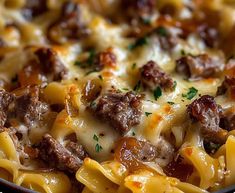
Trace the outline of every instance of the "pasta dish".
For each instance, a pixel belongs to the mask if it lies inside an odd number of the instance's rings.
[[[43,193],[202,193],[213,192],[235,184],[235,0],[0,0],[0,177],[15,184]]]

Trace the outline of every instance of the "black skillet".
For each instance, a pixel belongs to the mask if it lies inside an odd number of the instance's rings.
[[[21,187],[16,185],[5,180],[1,179],[0,180],[0,193],[35,193],[37,192]],[[222,190],[215,192],[213,193],[235,193],[235,185],[228,187]]]

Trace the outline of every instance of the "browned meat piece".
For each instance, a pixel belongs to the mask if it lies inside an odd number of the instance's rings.
[[[233,106],[232,106],[229,108],[223,109],[223,113],[220,121],[220,127],[228,131],[235,130],[235,107]]]
[[[18,82],[22,88],[23,87],[30,85],[38,85],[53,81],[59,81],[66,78],[67,73],[67,69],[66,68],[55,51],[54,50],[50,48],[42,47],[35,51],[34,53],[36,57],[33,59],[29,60],[27,64],[24,66],[22,70],[18,72]]]
[[[29,157],[30,159],[34,159],[38,158],[39,150],[37,148],[33,148],[33,147],[25,145],[23,151],[24,149],[24,153],[26,153]]]
[[[166,51],[169,51],[173,49],[177,44],[177,40],[179,39],[175,36],[170,35],[165,37],[159,36],[158,38],[162,49]]]
[[[126,15],[131,19],[140,19],[151,14],[153,12],[156,2],[155,4],[155,0],[122,0],[121,3],[121,8],[126,11]]]
[[[217,60],[213,59],[206,54],[202,54],[195,56],[190,56],[192,55],[185,56],[177,60],[176,61],[176,71],[185,75],[191,79],[191,80],[195,80],[203,78],[207,78],[212,77],[216,75],[223,70],[224,66],[224,64]]]
[[[126,137],[122,138],[117,142],[117,146],[115,149],[115,159],[120,162],[124,165],[131,171],[135,171],[135,170],[148,167],[143,163],[148,162],[157,162],[160,166],[164,166],[168,164],[173,159],[174,155],[174,147],[162,137],[161,138],[156,146],[153,145],[147,141],[142,141],[137,139],[133,137]]]
[[[49,106],[45,103],[40,101],[39,98],[39,87],[37,86],[28,86],[28,87],[15,90],[11,93],[1,90],[0,93],[0,126],[2,127],[6,124],[10,126],[11,126],[11,120],[14,120],[16,117],[19,121],[23,121],[26,125],[30,127],[35,125],[36,124],[42,119],[43,115],[49,112]]]
[[[208,95],[205,95],[197,99],[190,104],[187,109],[187,113],[188,113],[192,121],[198,123],[200,128],[201,135],[203,136],[205,140],[217,143],[224,143],[226,139],[227,131],[222,129],[219,125],[220,123],[220,119],[222,116],[222,108],[218,105],[216,103],[213,97]]]
[[[232,56],[234,55],[235,45],[235,35],[234,37],[235,31],[235,26],[233,26],[231,30],[229,32],[222,40],[221,42],[220,40],[220,44],[219,46],[222,51],[223,51],[227,58],[228,57]]]
[[[39,145],[39,157],[43,160],[51,167],[57,168],[57,169],[74,174],[79,168],[82,164],[83,159],[88,156],[82,146],[76,145],[72,142],[68,145],[69,148],[67,149],[64,147],[57,141],[51,136],[49,134],[45,134],[43,138]],[[72,150],[71,152],[68,150]]]
[[[151,90],[153,90],[157,87],[159,86],[165,90],[173,90],[174,88],[174,82],[172,78],[168,75],[153,61],[149,61],[148,63],[143,66],[140,70],[141,74],[141,80],[144,85],[145,86]]]
[[[92,105],[91,109],[94,113],[94,115],[108,122],[111,126],[122,134],[124,134],[128,131],[129,131],[132,126],[139,124],[140,120],[141,112],[141,96],[137,95],[132,92],[125,93],[121,93],[114,91],[115,92],[110,92],[102,96],[98,101],[97,105]]]
[[[82,145],[80,145],[76,142],[69,141],[66,145],[66,148],[75,156],[81,159],[82,160],[84,160],[87,156],[88,158],[88,155],[84,149]]]
[[[228,131],[235,130],[235,113],[231,114],[229,114],[225,117],[222,117],[220,121],[220,127]]]
[[[51,78],[53,81],[57,81],[60,80],[64,78],[67,72],[67,71],[64,65],[60,60],[57,55],[52,49],[48,48],[39,48],[35,53],[36,57],[37,55],[38,60],[43,72],[47,75],[53,77]]]
[[[26,0],[25,5],[22,10],[22,13],[25,18],[29,20],[33,19],[33,18],[38,16],[46,12],[47,10],[47,0]]]
[[[235,79],[234,77],[226,76],[225,77],[225,78],[221,86],[218,87],[217,92],[217,96],[220,95],[224,95],[222,94],[228,93],[228,94],[231,98],[235,99]]]
[[[173,16],[177,13],[177,9],[174,5],[170,3],[166,3],[166,5],[165,5],[159,10],[162,15],[168,15]]]
[[[181,34],[174,34],[170,31],[168,27],[164,26],[158,26],[158,27],[151,32],[151,33],[156,34],[157,34],[157,38],[158,42],[156,43],[159,43],[162,49],[166,51],[171,51],[177,44],[179,38],[177,37]]]
[[[156,161],[160,166],[164,166],[168,164],[172,159],[173,161],[174,153],[174,148],[164,137],[160,136],[155,146],[147,142],[140,141],[141,147],[142,148],[141,151],[138,156],[139,156],[139,160],[144,161]]]
[[[61,17],[54,23],[48,28],[48,37],[51,41],[59,44],[63,44],[69,40],[76,40],[81,38],[88,34],[88,31],[84,24],[82,23],[80,13],[80,8],[79,4],[71,1],[67,2],[66,2],[62,8],[62,10]]]
[[[112,52],[112,48],[108,48],[107,50],[99,53],[97,55],[95,58],[94,63],[95,69],[98,71],[102,70],[105,67],[115,67],[116,65],[116,55]]]
[[[14,98],[14,95],[3,90],[0,90],[0,128],[4,126],[7,120],[7,113],[9,105],[13,102]]]
[[[29,86],[25,88],[15,91],[16,95],[16,99],[14,103],[14,107],[11,111],[16,114],[16,117],[25,122],[26,125],[31,126],[35,125],[35,123],[37,123],[42,119],[43,115],[49,111],[49,106],[45,103],[41,102],[39,99],[39,87],[37,86]]]
[[[199,35],[203,40],[208,47],[213,48],[217,47],[219,43],[219,34],[217,29],[210,27],[206,25],[200,25],[198,29]]]
[[[158,154],[157,155],[155,159],[157,163],[161,166],[166,166],[169,162],[173,160],[174,154],[175,149],[174,148],[172,144],[164,138],[165,137],[160,136],[157,142],[157,145],[155,145],[156,150]]]

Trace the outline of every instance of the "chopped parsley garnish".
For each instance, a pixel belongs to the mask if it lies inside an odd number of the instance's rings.
[[[91,109],[92,108],[96,106],[96,102],[94,101],[93,100],[90,104]]]
[[[207,153],[212,153],[213,154],[214,153],[220,148],[221,144],[217,144],[212,142],[205,142],[204,140],[204,147]]]
[[[173,88],[175,91],[177,84],[177,82],[175,80],[173,84]]]
[[[166,102],[171,105],[174,105],[175,103],[171,101]]]
[[[168,36],[168,32],[166,28],[162,26],[160,26],[155,29],[157,30],[155,30],[158,35],[163,36]]]
[[[196,96],[198,92],[198,90],[196,88],[192,87],[190,88],[189,88],[188,92],[186,94],[182,94],[182,96],[188,99],[189,100],[190,100]]]
[[[98,152],[99,152],[103,149],[102,146],[97,143],[95,146],[95,151]],[[95,134],[93,136],[93,140],[94,140],[98,142],[99,141],[99,137]]]
[[[133,90],[137,92],[140,91],[141,85],[141,81],[138,81]]]
[[[95,134],[94,133],[93,139],[98,142],[99,140],[98,136]]]
[[[128,88],[122,88],[122,90],[126,91],[130,91],[129,90]]]
[[[184,56],[186,55],[185,50],[182,49],[181,51],[181,55]]]
[[[103,79],[102,75],[100,75],[97,77],[101,80],[103,80]]]
[[[162,96],[162,91],[160,87],[158,86],[154,91],[154,96],[155,100],[156,100]]]
[[[95,57],[96,54],[95,49],[91,49],[89,52],[89,56],[88,56],[87,60],[83,61],[75,61],[74,65],[75,64],[77,66],[82,67],[80,68],[85,68],[93,65]]]
[[[132,136],[135,136],[137,134],[134,132],[132,132]]]
[[[137,39],[135,43],[129,45],[128,48],[130,50],[132,50],[136,48],[147,44],[148,42],[147,37],[143,37],[138,39]]]
[[[150,18],[142,18],[143,23],[147,25],[150,25],[151,23],[151,22]]]
[[[132,69],[135,69],[136,67],[136,63],[133,63],[132,65]]]
[[[89,52],[89,56],[87,60],[87,63],[90,65],[92,65],[94,61],[96,53],[95,54],[95,49],[91,49]]]
[[[95,151],[98,153],[103,149],[102,146],[97,143],[95,147]]]
[[[83,62],[77,61],[75,61],[74,65],[78,66],[82,66]]]
[[[145,112],[145,114],[147,117],[153,113],[147,112]]]

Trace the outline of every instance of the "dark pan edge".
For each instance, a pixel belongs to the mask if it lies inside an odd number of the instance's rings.
[[[7,181],[0,178],[0,192],[3,193],[9,193],[9,190],[12,193],[38,193],[36,192],[17,185],[13,183]],[[233,186],[230,186],[224,189],[220,190],[216,192],[213,193],[235,193],[235,185],[231,185]]]
[[[35,191],[27,189],[23,187],[17,185],[13,183],[12,183],[0,178],[0,192],[3,193],[36,193]]]
[[[221,190],[220,190],[216,192],[213,193],[235,193],[235,185],[231,185],[233,186],[230,186]]]

